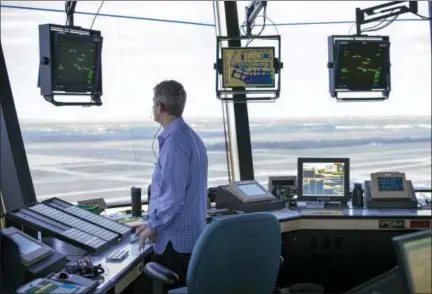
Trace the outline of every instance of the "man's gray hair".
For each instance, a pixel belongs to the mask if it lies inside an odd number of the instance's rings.
[[[162,82],[155,86],[154,91],[154,104],[164,104],[164,111],[176,117],[181,117],[185,107],[186,98],[187,94],[182,84],[174,80],[167,80]]]

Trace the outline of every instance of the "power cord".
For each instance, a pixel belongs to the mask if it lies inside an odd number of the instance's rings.
[[[152,150],[154,155],[157,161],[158,157],[159,156],[157,156],[154,148],[154,144],[159,133],[162,127],[162,124],[161,124],[156,132],[155,132],[152,143]]]
[[[90,27],[90,31],[92,29],[96,19],[99,14],[102,7],[105,1],[102,1],[93,19],[92,23]]]
[[[424,20],[431,20],[432,18],[431,17],[427,17],[419,14],[417,13],[412,13],[415,15],[419,17]]]
[[[376,25],[365,29],[361,31],[364,32],[372,32],[377,31],[383,29],[387,27],[391,24],[397,19],[399,15],[397,15],[395,16],[385,24],[381,26],[380,25],[384,23],[387,19],[385,19],[381,21],[377,24]]]
[[[252,35],[251,39],[247,42],[245,47],[247,47],[255,40],[254,36],[260,36],[263,32],[266,26],[266,21],[268,21],[275,27],[277,35],[279,35],[279,32],[277,27],[273,20],[267,16],[267,12],[266,8],[268,7],[264,7],[262,15],[257,16],[257,18],[263,18],[263,24],[261,30],[256,35]],[[245,29],[246,23],[245,21],[241,27],[241,28],[243,35],[247,35]],[[251,26],[252,31],[253,30],[255,26],[255,21],[254,21]]]

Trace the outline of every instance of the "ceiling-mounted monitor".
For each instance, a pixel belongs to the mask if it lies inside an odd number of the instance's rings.
[[[387,77],[389,70],[389,51],[390,43],[386,41],[350,40],[348,41],[341,40],[336,42],[336,57],[335,80],[337,89],[347,89],[351,91],[363,91],[382,90],[387,87]]]
[[[369,37],[361,36],[357,37],[349,36],[330,36],[328,41],[329,59],[328,67],[329,69],[329,85],[331,96],[343,101],[347,101],[384,100],[388,98],[391,89],[390,70],[390,42],[388,37]]]
[[[88,106],[95,105],[100,106],[102,103],[100,99],[102,92],[102,37],[100,31],[90,30],[79,28],[62,26],[50,24],[39,25],[40,64],[39,69],[38,87],[41,89],[41,93],[47,101],[57,106],[77,105]],[[59,95],[70,96],[90,96],[89,102],[63,102],[57,101],[54,97]]]
[[[216,71],[216,90],[217,98],[224,102],[245,103],[249,101],[274,101],[280,97],[281,81],[281,70],[283,67],[281,60],[281,38],[279,34],[274,36],[244,36],[232,37],[218,36],[216,50],[216,62],[213,67]],[[249,47],[248,45],[252,40],[263,43],[269,44],[258,47]],[[241,43],[246,42],[245,47]]]
[[[271,88],[275,86],[275,47],[230,47],[228,48],[222,48],[222,61],[223,69],[222,74],[223,88],[229,88],[241,87],[250,88]]]

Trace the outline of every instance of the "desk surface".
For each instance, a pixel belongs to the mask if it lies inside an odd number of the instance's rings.
[[[428,222],[430,228],[432,223],[432,214],[430,209],[424,210],[405,210],[401,209],[393,210],[361,209],[345,208],[347,209],[304,209],[294,210],[284,209],[270,212],[280,220],[281,224],[281,232],[316,229],[321,230],[377,230],[410,229],[410,222],[418,220],[424,220]],[[92,257],[93,262],[97,264],[101,264],[106,271],[103,275],[104,279],[95,292],[102,293],[119,284],[126,285],[142,273],[145,257],[151,254],[152,250],[151,246],[146,246],[145,250],[139,251],[139,243],[131,244],[129,240],[124,240],[123,242],[111,248],[100,255]],[[106,262],[105,258],[113,251],[119,249],[129,250],[129,255],[124,261],[117,263]],[[390,226],[382,226],[382,222],[388,220],[399,220],[399,227],[393,228]],[[117,215],[112,216],[113,220],[119,217],[127,217],[127,215]]]
[[[432,217],[432,213],[430,209],[414,209],[410,210],[400,209],[362,209],[349,207],[344,209],[301,209],[295,210],[287,209],[283,209],[275,211],[271,211],[281,222],[302,218],[318,217],[323,218],[329,217],[334,218],[363,218],[367,219],[374,218],[390,218],[401,217],[430,218]]]
[[[105,271],[105,272],[102,276],[103,280],[94,293],[104,293],[113,287],[123,282],[131,282],[136,279],[138,275],[142,274],[144,263],[144,258],[152,253],[152,248],[149,244],[143,250],[139,250],[139,242],[131,244],[129,240],[125,240],[121,243],[116,245],[99,255],[91,257],[94,264],[101,264]],[[116,250],[129,250],[129,256],[121,262],[114,263],[106,261],[106,256]],[[131,278],[127,277],[135,267],[136,269]]]

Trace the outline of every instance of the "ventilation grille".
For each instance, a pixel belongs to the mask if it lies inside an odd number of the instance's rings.
[[[337,237],[330,237],[326,236],[324,237],[311,237],[310,242],[311,260],[314,264],[324,266],[340,267],[344,263],[343,246],[344,237],[335,236]]]

